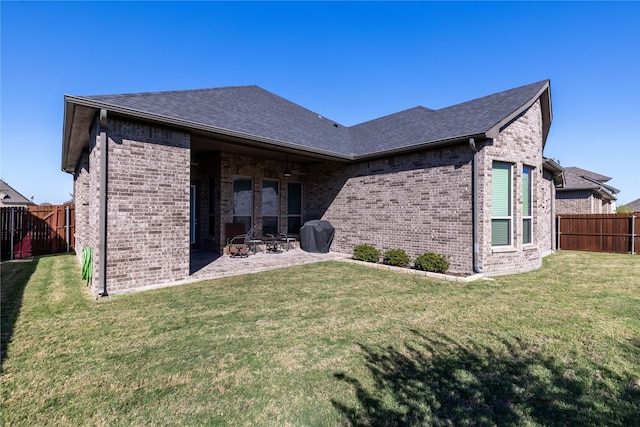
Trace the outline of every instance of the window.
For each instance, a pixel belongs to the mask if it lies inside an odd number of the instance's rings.
[[[491,226],[492,242],[492,246],[506,246],[511,245],[511,238],[512,220],[511,173],[512,165],[508,163],[494,161],[492,168],[492,205],[491,209],[492,215]]]
[[[529,166],[523,166],[522,181],[522,207],[523,229],[523,244],[528,244],[532,243],[532,207],[533,203],[532,192],[532,179],[533,177],[532,172],[533,168]]]
[[[288,185],[288,192],[287,229],[287,234],[299,234],[302,223],[302,184],[290,182]]]
[[[241,223],[245,224],[245,231],[247,231],[251,228],[253,223],[252,218],[253,207],[252,186],[252,178],[236,177],[233,181],[233,223]]]
[[[216,223],[215,219],[216,209],[216,202],[215,179],[210,177],[209,182],[209,195],[208,224],[209,236],[214,236],[216,233]]]
[[[264,180],[262,188],[262,235],[271,234],[277,234],[279,229],[279,182],[276,180]]]

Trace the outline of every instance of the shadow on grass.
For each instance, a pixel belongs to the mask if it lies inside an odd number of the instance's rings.
[[[595,365],[574,367],[515,340],[500,338],[507,351],[498,353],[494,349],[474,343],[461,344],[445,336],[428,337],[417,331],[413,331],[417,339],[400,350],[392,347],[378,349],[361,345],[367,367],[374,381],[370,386],[344,373],[335,373],[336,379],[350,384],[355,390],[358,403],[352,407],[333,400],[333,404],[353,426],[412,426],[435,425],[512,426],[527,424],[552,425],[592,425],[625,426],[640,425],[640,386],[637,378],[623,378],[604,367]]]
[[[2,373],[5,359],[7,356],[7,348],[12,338],[16,321],[21,311],[24,290],[31,276],[37,267],[39,258],[32,258],[19,260],[2,262],[0,266],[1,273],[0,288],[0,334],[1,338],[0,343],[0,373]]]

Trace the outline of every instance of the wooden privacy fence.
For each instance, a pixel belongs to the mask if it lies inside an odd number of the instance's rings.
[[[626,253],[637,254],[640,249],[640,211],[633,214],[600,214],[578,215],[557,215],[557,245],[559,249],[617,253]]]
[[[23,258],[40,255],[52,254],[72,251],[75,243],[75,211],[73,204],[65,205],[34,206],[24,207],[0,207],[1,259],[3,260]]]

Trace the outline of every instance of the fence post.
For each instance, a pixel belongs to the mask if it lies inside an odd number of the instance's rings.
[[[631,216],[631,253],[632,255],[635,254],[635,216],[633,213]]]
[[[15,212],[15,208],[11,206],[10,211],[10,260],[14,260],[14,242],[15,222],[15,217],[14,219]]]
[[[66,252],[69,253],[70,251],[70,206],[66,204],[65,209],[65,234],[66,248]]]
[[[561,222],[561,218],[559,215],[557,218],[557,226],[556,224],[557,230],[557,250],[559,250],[561,249],[560,245],[561,237],[561,232],[560,228]]]

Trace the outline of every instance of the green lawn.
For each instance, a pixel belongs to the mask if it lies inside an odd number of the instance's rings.
[[[640,424],[640,256],[561,252],[546,258],[540,271],[463,284],[433,280],[342,263],[323,263],[121,296],[95,302],[81,281],[79,267],[73,256],[41,257],[28,262],[2,263],[2,416],[4,425],[104,425],[363,426],[461,425],[598,425],[627,426]]]

